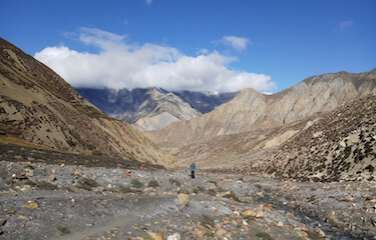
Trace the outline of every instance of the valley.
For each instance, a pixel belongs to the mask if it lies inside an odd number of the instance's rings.
[[[243,175],[213,171],[198,171],[197,179],[190,179],[186,170],[167,170],[147,167],[143,171],[133,165],[113,167],[108,165],[99,167],[100,162],[88,165],[79,165],[59,162],[59,165],[54,163],[59,157],[48,162],[20,161],[20,156],[16,148],[2,149],[0,165],[2,180],[0,184],[0,210],[1,216],[0,239],[177,239],[265,239],[371,239],[376,234],[374,205],[376,200],[376,189],[373,183],[341,182],[326,183],[304,182],[285,180],[259,175]],[[13,153],[15,161],[9,158]]]
[[[153,240],[210,239],[254,239],[259,240],[286,239],[376,239],[376,189],[375,185],[376,133],[376,70],[360,73],[337,72],[310,77],[284,91],[267,95],[252,89],[246,89],[233,93],[209,94],[190,91],[169,91],[159,88],[129,89],[74,89],[51,69],[5,40],[0,39],[0,239],[66,239],[77,240],[106,239]],[[188,171],[191,163],[197,163],[197,178],[191,179]]]

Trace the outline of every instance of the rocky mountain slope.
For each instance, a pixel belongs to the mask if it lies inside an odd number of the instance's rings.
[[[128,159],[158,163],[165,163],[172,160],[160,151],[155,145],[139,132],[128,125],[117,120],[108,117],[95,107],[84,99],[59,76],[55,72],[3,39],[0,40],[0,138],[15,139],[21,139],[41,147],[82,154],[100,154],[123,157]]]
[[[304,180],[310,179],[324,181],[353,180],[374,180],[376,176],[375,168],[376,164],[376,96],[372,95],[347,103],[335,110],[318,118],[312,125],[300,132],[281,146],[276,152],[272,154],[272,161],[265,164],[265,172],[277,174],[276,175]]]
[[[271,129],[258,130],[230,135],[219,136],[206,142],[187,145],[178,150],[177,155],[180,166],[186,166],[192,162],[196,162],[201,168],[231,169],[245,173],[254,172],[271,174],[281,177],[303,180],[326,181],[351,180],[373,180],[375,176],[374,170],[376,166],[376,151],[375,147],[376,137],[376,95],[369,95],[343,104],[334,110],[326,113],[321,113],[299,121],[279,127]]]
[[[118,119],[133,123],[138,127],[144,130],[158,130],[174,122],[182,120],[189,120],[204,113],[211,111],[216,107],[232,99],[238,93],[220,93],[216,94],[188,91],[176,91],[172,92],[159,88],[148,88],[144,89],[140,88],[131,90],[125,89],[116,90],[111,89],[77,88],[77,91],[104,112]]]
[[[150,137],[163,146],[174,147],[178,147],[195,142],[203,142],[218,136],[234,134],[256,130],[274,128],[303,119],[318,113],[330,111],[334,109],[344,102],[372,93],[376,93],[376,70],[359,74],[344,72],[325,74],[308,78],[295,86],[276,94],[266,95],[257,92],[251,89],[246,89],[242,91],[232,100],[218,107],[211,112],[200,117],[187,121],[183,121],[172,124],[162,130],[151,133]]]
[[[158,130],[174,122],[182,120],[189,120],[193,118],[201,115],[199,112],[192,108],[189,104],[185,102],[177,96],[172,93],[164,93],[154,88],[147,90],[148,98],[140,105],[137,111],[137,121],[134,122],[134,125],[141,129],[150,131],[151,130]]]
[[[177,91],[173,92],[173,93],[181,98],[186,102],[188,103],[195,109],[202,113],[207,113],[215,109],[216,107],[221,105],[229,101],[235,97],[238,93],[238,92],[213,93],[207,92],[205,93],[201,92],[197,92],[185,90],[183,91]]]
[[[170,124],[170,123],[182,120],[187,120],[202,115],[198,111],[192,108],[189,104],[173,93],[159,88],[151,88],[147,89],[137,89],[131,90],[123,89],[119,90],[103,89],[77,89],[80,93],[91,101],[99,108],[106,112],[113,117],[133,124],[137,127],[143,130],[158,130]]]

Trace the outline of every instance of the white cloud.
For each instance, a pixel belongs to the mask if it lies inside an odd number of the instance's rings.
[[[237,36],[223,36],[220,42],[235,49],[236,50],[241,51],[246,49],[250,43],[250,40],[246,38]]]
[[[347,28],[351,28],[354,24],[355,23],[351,20],[345,20],[340,22],[339,21],[338,26],[341,31],[347,29]]]
[[[171,90],[215,91],[219,92],[236,91],[245,88],[253,88],[260,91],[268,91],[274,87],[271,77],[267,75],[229,69],[229,64],[237,60],[233,57],[225,56],[216,51],[203,51],[193,56],[186,55],[176,49],[171,47],[148,43],[141,45],[129,43],[124,35],[119,35],[98,29],[82,28],[79,35],[79,39],[82,43],[99,48],[98,53],[80,52],[64,46],[53,46],[45,48],[35,54],[35,58],[52,68],[72,85],[76,87],[113,88],[117,89],[124,88],[131,88],[159,87]]]

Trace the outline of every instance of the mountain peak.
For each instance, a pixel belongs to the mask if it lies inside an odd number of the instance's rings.
[[[244,89],[232,100],[220,106],[213,111],[202,116],[188,121],[174,124],[154,133],[153,139],[158,142],[175,146],[176,147],[194,142],[207,141],[221,135],[228,135],[261,129],[267,129],[277,127],[303,119],[316,114],[333,110],[341,104],[356,98],[370,94],[376,94],[376,76],[365,73],[358,74],[343,72],[318,75],[308,78],[294,86],[285,90],[282,92],[270,95],[265,95],[253,89]]]

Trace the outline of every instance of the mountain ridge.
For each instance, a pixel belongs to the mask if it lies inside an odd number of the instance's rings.
[[[142,130],[148,131],[161,129],[173,122],[185,120],[200,116],[202,114],[233,98],[237,93],[227,93],[212,95],[199,92],[185,91],[169,91],[155,87],[153,88],[138,88],[130,90],[126,89],[121,89],[117,90],[111,89],[103,89],[77,88],[77,90],[99,108],[108,114],[116,118],[130,123]]]
[[[1,57],[0,64],[0,128],[1,136],[10,136],[22,139],[34,144],[44,146],[56,150],[81,154],[101,154],[121,157],[133,160],[162,164],[172,161],[172,158],[165,154],[152,142],[137,130],[126,124],[107,116],[97,108],[82,97],[63,79],[49,68],[4,39],[0,38],[0,53]]]
[[[334,109],[342,103],[356,98],[362,96],[376,92],[376,78],[375,71],[363,73],[346,73],[324,74],[307,78],[296,85],[277,93],[270,95],[266,95],[253,90],[244,90],[230,101],[218,107],[213,111],[202,116],[191,120],[174,123],[161,130],[152,132],[149,135],[153,140],[162,146],[180,147],[185,144],[188,144],[199,141],[206,141],[216,136],[233,134],[255,130],[276,127],[308,117],[316,113],[326,112]],[[181,142],[179,139],[185,139]]]

